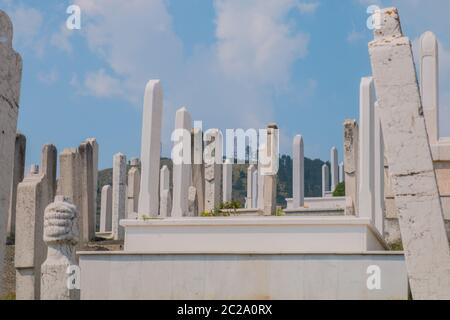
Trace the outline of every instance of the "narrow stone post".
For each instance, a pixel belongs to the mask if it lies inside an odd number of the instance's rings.
[[[51,144],[48,144],[43,147],[41,154],[41,174],[45,174],[47,177],[48,187],[49,185],[48,195],[49,199],[54,199],[56,192],[57,182],[56,184],[57,164],[57,147]]]
[[[183,107],[176,112],[175,123],[175,130],[172,136],[172,140],[174,143],[174,147],[172,152],[173,168],[173,200],[171,217],[182,217],[188,215],[188,196],[189,188],[192,183],[191,160],[191,136],[192,122],[191,117],[187,109]]]
[[[57,196],[54,202],[47,206],[44,217],[44,231],[43,238],[48,247],[47,258],[41,267],[41,300],[79,300],[80,296],[80,291],[76,289],[72,289],[68,288],[68,276],[67,271],[69,267],[76,267],[75,248],[78,241],[78,222],[77,218],[78,214],[75,206],[62,196]]]
[[[331,192],[334,192],[337,186],[339,177],[338,174],[338,152],[336,147],[333,147],[330,152],[331,175]]]
[[[16,281],[16,300],[40,300],[40,269],[47,252],[46,247],[43,241],[44,215],[45,208],[52,200],[48,197],[49,185],[45,174],[40,174],[36,166],[32,166],[30,173],[18,186],[17,199],[17,217],[16,232],[15,255]]]
[[[254,203],[254,195],[255,197],[254,190],[255,186],[254,185],[254,175],[257,170],[255,164],[254,166],[253,164],[248,167],[247,172],[247,188],[246,207],[247,209],[251,209],[255,208]]]
[[[141,178],[139,168],[139,159],[132,159],[130,162],[131,167],[128,173],[127,199],[127,210],[128,218],[132,218],[136,214],[138,213],[138,205],[140,189],[140,182]]]
[[[112,203],[112,232],[114,240],[124,240],[124,228],[119,224],[121,219],[125,219],[126,207],[126,180],[127,176],[126,169],[127,167],[126,156],[120,153],[119,153],[114,156],[113,161],[113,180]]]
[[[304,207],[304,144],[302,135],[298,135],[294,138],[293,145],[293,208],[299,208]]]
[[[382,27],[374,32],[375,38],[369,45],[369,50],[381,121],[391,182],[399,217],[399,222],[405,254],[406,264],[413,299],[450,299],[450,256],[448,240],[445,229],[442,209],[425,121],[422,111],[422,105],[410,40],[403,35],[397,8],[380,9]]]
[[[170,190],[170,171],[168,167],[164,165],[161,169],[160,176],[160,217],[167,218],[165,217],[170,217],[172,208],[172,196]]]
[[[380,117],[379,104],[375,102],[374,109],[374,140],[374,187],[374,224],[380,235],[384,236],[384,227],[385,205],[384,178],[384,159],[385,157],[383,135],[381,126]]]
[[[93,189],[92,206],[94,209],[94,219],[95,221],[94,226],[96,226],[97,207],[98,182],[98,172],[99,150],[99,146],[96,139],[94,138],[89,138],[85,140],[91,145],[93,153],[93,160],[92,158],[93,164],[92,176],[93,182],[92,181]]]
[[[324,164],[322,167],[322,197],[324,198],[328,195],[329,191],[329,185],[330,187],[329,180],[330,173],[329,172],[329,168],[327,164]]]
[[[112,189],[110,185],[106,185],[102,187],[101,196],[101,201],[100,224],[100,231],[101,233],[110,232],[112,231]]]
[[[78,152],[80,164],[81,202],[80,206],[77,206],[81,217],[82,224],[80,224],[81,232],[81,242],[88,242],[95,239],[95,226],[96,218],[95,220],[96,206],[94,208],[94,151],[91,144],[88,142],[84,142],[78,147]]]
[[[196,188],[197,192],[198,206],[198,212],[201,213],[204,211],[205,197],[205,181],[204,174],[205,170],[203,160],[203,139],[204,139],[202,130],[199,128],[192,128],[191,140],[192,145],[191,149],[192,155],[192,185]]]
[[[339,184],[344,183],[345,179],[344,168],[344,164],[342,161],[339,165]]]
[[[142,127],[141,156],[141,179],[138,208],[139,215],[158,216],[159,198],[159,186],[158,181],[159,177],[160,163],[161,134],[163,107],[163,92],[161,84],[159,80],[152,80],[147,83],[145,91],[143,112]]]
[[[360,88],[360,139],[360,145],[359,168],[360,172],[359,179],[359,209],[358,216],[369,218],[374,222],[374,207],[375,203],[374,198],[374,185],[375,177],[374,173],[375,169],[374,164],[375,157],[374,153],[375,147],[374,128],[375,120],[374,116],[375,94],[375,90],[373,80],[371,77],[366,77],[361,79]]]
[[[16,209],[17,191],[17,187],[19,183],[23,181],[24,177],[25,164],[26,144],[26,137],[19,133],[16,135],[15,146],[14,162],[13,173],[13,180],[11,188],[10,204],[8,217],[7,234],[9,236],[15,235],[16,217]]]
[[[359,155],[359,128],[356,120],[346,120],[344,123],[344,153],[345,193],[347,198],[351,198],[353,208],[352,212],[346,213],[353,215],[358,211],[358,203],[359,199],[358,192],[359,186],[358,181],[359,181],[358,177]]]
[[[191,186],[190,186],[188,190],[188,212],[187,216],[194,217],[199,215],[198,213],[198,209],[197,205],[198,201],[197,196],[197,191],[195,187]]]
[[[233,165],[232,161],[228,159],[226,159],[224,164],[223,167],[223,203],[229,202],[232,201],[232,183]]]
[[[437,144],[439,140],[439,74],[438,51],[439,51],[437,37],[431,32],[425,32],[420,39],[420,78],[422,106],[426,124],[429,141],[431,145]]]
[[[13,26],[9,17],[4,11],[0,10],[0,94],[1,97],[0,102],[0,274],[4,273],[4,258],[8,216],[8,212],[10,207],[11,193],[11,188],[13,180],[13,169],[17,123],[19,110],[19,103],[22,72],[22,60],[20,55],[14,51],[12,46],[13,32]],[[0,283],[0,296],[5,293],[2,283]]]
[[[259,190],[258,181],[258,171],[256,167],[255,166],[255,171],[253,172],[252,187],[252,208],[258,208],[258,188]]]
[[[217,129],[211,129],[205,132],[205,149],[204,153],[205,165],[205,211],[210,212],[219,207],[222,197],[222,137],[220,131]]]
[[[263,192],[264,200],[264,205],[263,214],[268,216],[276,214],[276,198],[277,184],[278,160],[279,145],[278,127],[275,123],[268,124],[267,131],[266,148],[264,149],[266,152],[265,156],[269,160],[269,164],[264,164],[262,172],[264,180]]]

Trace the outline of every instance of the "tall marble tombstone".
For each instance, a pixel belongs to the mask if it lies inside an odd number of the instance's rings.
[[[351,198],[353,203],[353,211],[348,214],[354,215],[358,210],[358,192],[359,186],[358,181],[359,181],[358,177],[359,158],[359,130],[358,123],[354,120],[346,120],[344,123],[344,155],[345,193],[347,198]]]
[[[22,60],[20,55],[14,51],[12,46],[13,32],[13,26],[11,20],[5,12],[0,9],[0,115],[0,198],[0,274],[3,274],[7,224],[13,173],[14,154],[19,106],[20,91],[22,72]],[[4,289],[2,283],[0,283],[0,295],[4,294]]]
[[[205,169],[205,211],[209,212],[219,207],[222,200],[222,157],[223,153],[222,148],[223,142],[220,130],[216,129],[211,129],[205,132],[205,149],[204,153]]]
[[[19,183],[23,181],[24,177],[25,164],[26,142],[26,137],[19,133],[16,135],[15,146],[14,162],[13,171],[13,179],[11,187],[11,191],[9,209],[7,229],[7,235],[10,236],[15,233],[16,211],[17,187]]]
[[[142,126],[141,153],[141,179],[138,208],[139,214],[156,217],[159,213],[159,185],[158,181],[160,172],[160,159],[161,137],[163,106],[163,92],[160,80],[150,80],[146,86],[144,100]]]
[[[304,207],[304,145],[303,136],[298,135],[294,137],[293,146],[293,208],[297,208]]]
[[[191,117],[187,109],[183,107],[176,112],[175,123],[175,130],[172,136],[172,140],[174,143],[174,147],[172,151],[173,171],[173,197],[171,217],[180,217],[187,216],[189,212],[188,204],[189,188],[192,184],[191,161],[191,138],[192,122]]]
[[[360,145],[359,168],[360,172],[359,179],[359,216],[369,218],[374,222],[374,211],[375,201],[374,196],[375,168],[374,164],[375,158],[374,152],[375,148],[375,132],[374,128],[375,120],[375,104],[376,100],[374,83],[372,77],[366,77],[361,79],[360,88],[360,126],[359,135]]]
[[[129,162],[131,167],[128,172],[127,200],[127,210],[128,218],[133,218],[134,214],[138,214],[138,205],[140,189],[140,182],[141,178],[139,168],[139,159],[133,159]]]
[[[439,140],[439,69],[438,54],[439,48],[436,36],[431,32],[425,32],[420,39],[420,78],[422,106],[426,124],[429,141],[431,145],[436,144]]]
[[[94,151],[91,143],[87,142],[83,142],[78,148],[78,152],[80,168],[81,202],[77,208],[81,217],[80,232],[81,236],[80,238],[82,242],[87,242],[95,239],[96,213],[96,206],[94,206]]]
[[[57,169],[57,147],[51,144],[47,144],[42,148],[41,157],[41,174],[45,174],[47,178],[48,187],[49,187],[48,193],[49,199],[54,199],[56,192],[57,185],[56,181]]]
[[[344,169],[344,162],[341,162],[339,165],[339,184],[344,183],[344,176],[345,178]]]
[[[397,207],[408,276],[413,299],[450,299],[450,256],[448,239],[446,234],[441,203],[439,195],[425,120],[422,110],[422,105],[410,40],[403,35],[397,8],[388,8],[379,10],[381,28],[374,31],[374,40],[369,45],[369,50],[375,87],[379,106],[379,110],[392,189],[395,196],[395,206]]]
[[[127,173],[126,171],[127,167],[126,156],[120,153],[114,155],[113,162],[113,170],[112,203],[112,233],[114,240],[124,240],[124,228],[120,224],[120,220],[125,219],[126,213],[126,192],[127,184],[126,186]]]
[[[199,213],[202,213],[204,211],[205,197],[205,180],[204,176],[203,147],[203,139],[204,139],[202,130],[199,128],[193,128],[191,137],[192,167],[192,185],[196,188],[197,194],[197,202],[198,200],[197,208]]]
[[[384,161],[385,157],[384,145],[383,136],[380,119],[379,105],[377,101],[374,106],[375,110],[374,111],[374,184],[373,182],[374,188],[374,224],[380,235],[384,236],[384,227],[385,205],[385,183],[384,179],[385,171]]]
[[[93,183],[92,181],[93,189],[93,197],[91,197],[92,205],[94,209],[94,219],[96,219],[97,215],[97,205],[98,183],[98,172],[99,150],[99,146],[96,139],[94,138],[89,138],[85,140],[91,145],[93,153],[93,157],[92,161],[93,161],[92,167],[93,167],[92,175]],[[98,224],[95,222],[94,227]]]
[[[330,152],[331,176],[331,192],[334,192],[338,184],[339,176],[338,152],[336,147],[333,147]]]
[[[100,231],[101,233],[110,232],[112,231],[112,188],[110,185],[106,185],[102,187],[101,195],[101,199],[100,222]]]
[[[264,158],[270,162],[264,163],[261,158],[259,160],[262,167],[262,173],[264,181],[263,192],[264,201],[263,214],[268,216],[276,214],[276,205],[277,177],[279,162],[279,133],[278,126],[274,123],[268,124],[267,131],[266,146],[264,149]]]

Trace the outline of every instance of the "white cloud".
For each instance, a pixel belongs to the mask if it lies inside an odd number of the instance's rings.
[[[299,2],[297,6],[301,14],[314,14],[317,10],[320,4],[319,2]]]
[[[61,26],[60,30],[52,35],[50,39],[50,43],[57,48],[67,53],[72,53],[72,46],[69,40],[71,35],[74,32],[70,30],[64,25]]]
[[[106,74],[105,70],[102,69],[95,72],[88,73],[85,78],[84,82],[84,86],[88,91],[84,93],[87,93],[97,97],[105,97],[109,98],[117,96],[121,96],[123,93],[121,86],[121,84],[119,80],[107,74]]]
[[[37,77],[40,82],[46,85],[50,85],[55,83],[59,78],[59,76],[58,72],[54,69],[50,70],[52,71],[46,72],[42,72],[38,73]]]
[[[364,32],[353,30],[348,34],[347,38],[347,42],[352,43],[354,43],[364,39],[365,37],[365,36]]]

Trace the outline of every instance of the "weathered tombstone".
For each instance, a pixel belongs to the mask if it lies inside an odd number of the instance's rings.
[[[14,154],[19,105],[20,91],[22,72],[22,60],[19,54],[15,52],[12,46],[13,32],[13,26],[9,17],[4,11],[0,10],[0,97],[0,164],[0,274],[3,274],[6,234],[9,206],[13,173]],[[3,286],[0,282],[0,295],[4,294]]]
[[[293,146],[293,204],[293,208],[297,208],[304,207],[304,147],[303,136],[298,135],[294,137]]]
[[[192,185],[196,188],[197,192],[198,206],[198,212],[201,213],[204,211],[205,195],[205,181],[204,174],[203,151],[203,131],[199,128],[193,128],[191,133],[192,139],[191,141],[192,145],[191,149],[192,155]]]
[[[47,176],[47,180],[49,188],[48,192],[48,196],[50,200],[54,199],[56,192],[57,185],[56,181],[57,167],[57,147],[51,144],[48,144],[43,147],[41,154],[41,174],[45,174]]]
[[[427,129],[428,136],[430,144],[436,144],[439,140],[439,77],[438,48],[438,42],[436,36],[431,32],[425,32],[420,39],[420,78],[422,106]]]
[[[47,257],[41,268],[41,300],[78,300],[80,297],[80,291],[72,288],[68,286],[68,277],[67,270],[71,267],[76,267],[75,248],[78,241],[78,214],[75,206],[62,196],[57,196],[54,202],[47,206],[44,217],[44,230],[43,239],[48,246]]]
[[[101,195],[101,199],[100,222],[100,231],[101,233],[110,232],[112,231],[112,189],[110,185],[106,185],[102,187]]]
[[[259,190],[258,181],[258,171],[256,167],[255,166],[255,171],[253,172],[252,191],[252,208],[258,208],[258,188]]]
[[[267,129],[266,148],[264,149],[266,153],[265,155],[269,161],[269,163],[264,165],[262,173],[264,180],[263,192],[264,202],[263,214],[268,216],[271,215],[275,215],[277,210],[276,203],[277,176],[278,168],[278,156],[279,147],[278,126],[273,123],[268,125]]]
[[[160,171],[160,216],[166,218],[166,217],[170,217],[172,208],[172,198],[170,190],[170,171],[168,167],[167,166],[163,166]]]
[[[359,186],[358,182],[359,150],[359,128],[356,120],[346,120],[344,123],[344,157],[345,191],[346,197],[351,199],[353,208],[352,212],[347,212],[347,214],[352,215],[358,212],[358,192]]]
[[[98,182],[98,172],[99,146],[96,139],[94,138],[89,138],[85,140],[91,145],[93,153],[93,160],[92,158],[93,164],[92,176],[93,182],[92,181],[93,188],[92,206],[94,209],[94,219],[96,219],[97,207]],[[96,225],[96,221],[94,225],[95,227]]]
[[[229,202],[232,201],[232,180],[233,168],[233,164],[230,159],[226,159],[223,166],[223,203]]]
[[[23,181],[24,177],[25,163],[26,141],[26,137],[19,133],[16,135],[15,146],[15,150],[13,172],[13,180],[11,188],[10,204],[9,209],[8,221],[7,230],[7,235],[11,236],[15,234],[16,216],[16,210],[17,188],[18,184]]]
[[[344,171],[344,164],[342,161],[339,165],[339,184],[344,183],[345,176]]]
[[[95,240],[95,231],[96,221],[95,217],[96,213],[96,206],[94,206],[94,151],[91,143],[85,142],[78,147],[78,152],[80,163],[80,183],[81,203],[77,208],[81,217],[81,222],[80,226],[81,232],[80,231],[81,236],[80,240],[83,242],[87,242]]]
[[[219,207],[222,199],[222,153],[222,137],[220,131],[217,129],[211,129],[205,132],[205,149],[204,153],[205,163],[205,211],[210,212]]]
[[[193,217],[198,216],[198,209],[197,205],[198,201],[197,196],[197,191],[195,187],[191,186],[190,186],[188,190],[188,212],[187,216]]]
[[[334,192],[337,186],[339,177],[338,176],[338,152],[336,147],[333,147],[330,152],[331,175],[331,192]]]
[[[327,164],[324,164],[322,167],[322,197],[324,197],[325,198],[328,194],[330,190],[329,189],[330,184],[329,183],[329,178],[330,174],[329,172],[329,168]]]
[[[374,109],[374,170],[374,217],[374,224],[380,235],[384,236],[384,226],[385,204],[385,195],[384,188],[385,184],[384,177],[384,159],[385,157],[383,136],[381,126],[379,110],[379,104],[375,102]]]
[[[48,197],[49,185],[46,175],[38,172],[37,166],[32,166],[30,173],[18,186],[17,199],[17,215],[15,247],[16,287],[16,300],[40,300],[40,271],[41,265],[45,259],[47,251],[46,247],[43,241],[44,215],[45,208],[52,200]]]
[[[254,185],[254,175],[257,170],[255,164],[254,166],[253,164],[248,167],[247,172],[247,188],[246,207],[248,209],[255,208],[254,203],[254,195],[255,197],[254,190],[255,186]]]
[[[127,167],[126,156],[120,153],[114,155],[113,164],[113,187],[112,196],[112,232],[114,240],[124,240],[124,228],[120,224],[120,220],[125,219],[126,211],[126,182],[127,176],[126,169]]]
[[[450,299],[450,257],[448,240],[445,230],[443,215],[423,111],[411,46],[409,39],[403,35],[397,8],[380,9],[382,26],[374,32],[375,38],[369,45],[372,69],[377,95],[392,188],[395,195],[395,204],[398,210],[400,227],[405,252],[406,264],[413,299]]]
[[[359,209],[358,216],[363,217],[370,218],[373,223],[374,219],[374,207],[375,203],[374,196],[375,169],[374,165],[375,157],[374,153],[375,147],[375,132],[374,128],[375,120],[374,113],[375,107],[375,90],[372,77],[366,77],[361,79],[360,88],[360,122],[359,139],[360,143],[359,170],[359,202],[358,200]]]
[[[140,182],[141,178],[139,168],[139,159],[132,159],[130,162],[131,167],[128,173],[127,199],[127,208],[128,218],[133,218],[131,217],[138,213],[138,205],[140,189]]]
[[[175,130],[172,136],[172,140],[174,143],[174,147],[172,151],[173,171],[173,197],[171,217],[182,217],[188,215],[188,198],[189,188],[192,182],[191,161],[191,136],[192,122],[191,117],[187,109],[183,107],[176,112],[175,123]]]
[[[147,84],[145,91],[143,111],[142,128],[141,155],[141,179],[138,208],[139,215],[158,216],[159,202],[159,186],[158,182],[160,171],[160,158],[161,136],[163,105],[163,92],[161,84],[159,80],[150,80]]]

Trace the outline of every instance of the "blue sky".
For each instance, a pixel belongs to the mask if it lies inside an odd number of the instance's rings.
[[[337,146],[342,160],[342,124],[346,118],[358,118],[358,99],[360,78],[371,74],[366,44],[372,37],[366,26],[366,7],[371,4],[399,6],[405,32],[415,44],[422,31],[431,30],[438,35],[441,47],[441,135],[450,136],[450,19],[450,0],[397,0],[393,1],[339,0],[80,0],[64,1],[0,0],[0,7],[12,17],[15,29],[14,45],[24,61],[19,128],[27,137],[27,165],[39,162],[40,150],[44,143],[55,143],[60,153],[64,148],[76,146],[87,137],[96,137],[100,145],[100,168],[111,167],[113,153],[124,152],[129,158],[139,157],[143,92],[147,79],[161,79],[164,91],[163,155],[170,155],[170,134],[173,129],[175,110],[186,105],[195,120],[202,120],[205,128],[260,128],[274,121],[280,126],[282,152],[289,153],[292,139],[296,134],[304,135],[306,156],[328,160],[330,147]],[[71,3],[81,6],[82,29],[70,31],[65,28],[66,9]]]

